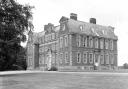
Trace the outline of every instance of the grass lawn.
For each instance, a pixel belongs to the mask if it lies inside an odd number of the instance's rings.
[[[54,73],[43,72],[45,73],[41,72],[43,73],[39,73],[21,74],[11,75],[1,76],[0,79],[0,89],[128,89],[128,72],[127,74],[123,73],[97,73],[93,72],[71,73],[65,72],[67,73],[58,73],[52,72]]]

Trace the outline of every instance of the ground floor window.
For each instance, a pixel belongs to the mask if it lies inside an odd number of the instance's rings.
[[[89,63],[93,63],[93,53],[89,53]]]
[[[105,56],[106,64],[109,64],[109,55],[107,53]]]
[[[87,52],[84,52],[83,55],[83,63],[87,63]]]
[[[114,64],[114,55],[112,54],[110,54],[110,63],[113,64]]]
[[[81,55],[79,51],[77,54],[77,63],[80,63],[81,59]]]
[[[104,64],[104,55],[102,55],[104,54],[100,55],[100,60],[101,64]]]

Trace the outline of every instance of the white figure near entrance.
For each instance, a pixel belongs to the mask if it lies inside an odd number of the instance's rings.
[[[98,70],[98,68],[100,61],[100,57],[97,53],[95,56],[94,66],[95,68],[93,69]]]
[[[48,50],[47,59],[47,67],[49,71],[51,69],[52,57],[52,53],[50,49]]]

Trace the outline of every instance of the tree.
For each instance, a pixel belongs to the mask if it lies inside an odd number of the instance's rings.
[[[32,20],[32,13],[31,11],[33,7],[32,7],[28,5],[21,5],[17,2],[13,0],[1,0],[0,3],[0,69],[1,71],[5,70],[9,70],[13,68],[13,64],[14,65],[16,64],[16,60],[17,60],[19,56],[20,50],[23,47],[19,44],[22,42],[25,42],[26,40],[26,35],[24,33],[28,31],[33,29]]]
[[[124,63],[123,66],[124,69],[128,69],[128,63]]]

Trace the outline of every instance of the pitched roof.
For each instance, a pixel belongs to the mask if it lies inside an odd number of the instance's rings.
[[[72,32],[77,33],[90,35],[95,36],[104,37],[105,38],[118,39],[116,35],[114,33],[114,29],[111,27],[103,26],[95,24],[84,22],[76,20],[70,19],[68,21],[69,32]]]

